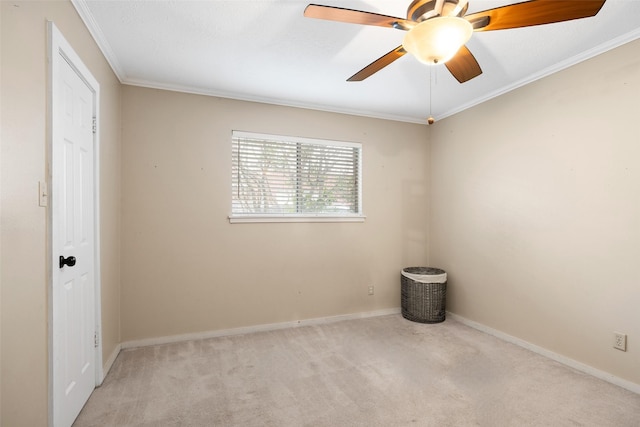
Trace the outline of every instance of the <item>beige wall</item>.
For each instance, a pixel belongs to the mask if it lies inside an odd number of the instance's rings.
[[[70,3],[55,1],[1,1],[1,26],[2,95],[1,102],[1,239],[3,248],[1,264],[1,327],[2,426],[43,426],[47,424],[48,387],[47,308],[48,295],[47,256],[47,210],[38,206],[38,181],[47,179],[46,159],[47,136],[47,49],[46,20],[52,20],[101,84],[101,106],[100,151],[102,262],[103,341],[105,361],[120,341],[119,332],[120,138],[120,100],[121,86]]]
[[[393,308],[399,306],[399,274],[402,267],[427,262],[428,176],[428,139],[426,126],[126,86],[123,91],[123,212],[122,337],[124,341]],[[360,142],[363,146],[363,209],[367,217],[365,223],[229,224],[231,177],[231,133],[233,129],[248,131]],[[367,286],[375,285],[375,296],[367,296]]]
[[[457,314],[640,385],[640,323],[637,310],[640,296],[640,129],[638,125],[638,104],[640,97],[640,41],[636,41],[437,123],[431,130],[431,182],[430,263],[446,268],[450,274],[448,308]],[[613,330],[628,334],[628,352],[613,349]]]

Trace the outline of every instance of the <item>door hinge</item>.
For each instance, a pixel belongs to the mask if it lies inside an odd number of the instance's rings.
[[[94,346],[96,349],[99,345],[98,333],[96,332],[94,332]]]
[[[92,122],[92,131],[95,135],[97,131],[97,122],[96,117],[93,117]]]

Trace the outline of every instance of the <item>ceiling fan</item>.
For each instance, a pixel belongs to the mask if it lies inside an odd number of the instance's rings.
[[[504,6],[466,15],[469,4],[469,0],[413,0],[407,10],[407,19],[369,12],[324,5],[309,4],[304,11],[305,17],[365,25],[387,27],[407,31],[402,45],[385,54],[350,77],[347,81],[362,81],[393,62],[407,53],[411,53],[424,63],[431,64],[443,63],[451,73],[459,82],[463,83],[480,75],[482,71],[476,59],[465,45],[474,31],[487,31],[509,29],[560,22],[595,16],[600,11],[606,0],[532,0]]]

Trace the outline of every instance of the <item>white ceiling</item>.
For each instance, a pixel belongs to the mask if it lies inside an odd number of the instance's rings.
[[[429,112],[429,67],[406,55],[362,82],[346,82],[347,78],[374,60],[400,45],[404,32],[399,30],[304,18],[303,10],[310,2],[403,17],[411,0],[261,0],[157,1],[71,0],[122,83],[309,108],[421,123],[425,123]],[[482,75],[463,84],[458,83],[443,65],[432,67],[432,115],[438,119],[443,118],[588,58],[640,37],[640,0],[607,0],[599,14],[591,18],[527,28],[475,33],[467,44],[483,70]],[[470,0],[469,13],[517,2],[519,0]]]

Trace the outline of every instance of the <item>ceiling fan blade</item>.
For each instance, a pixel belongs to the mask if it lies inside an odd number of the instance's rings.
[[[393,62],[407,53],[403,47],[400,46],[395,49],[391,51],[374,61],[370,64],[365,67],[349,78],[347,81],[362,81]]]
[[[415,22],[401,18],[374,13],[337,7],[313,4],[309,4],[304,11],[305,17],[357,24],[396,28],[396,29],[407,30],[415,26]]]
[[[606,0],[533,0],[500,7],[466,15],[465,19],[472,23],[488,17],[488,23],[484,26],[474,31],[486,31],[507,29],[554,23],[595,16],[603,6]]]
[[[483,73],[476,59],[467,47],[463,45],[453,58],[446,62],[445,65],[450,72],[461,84],[476,77]]]

